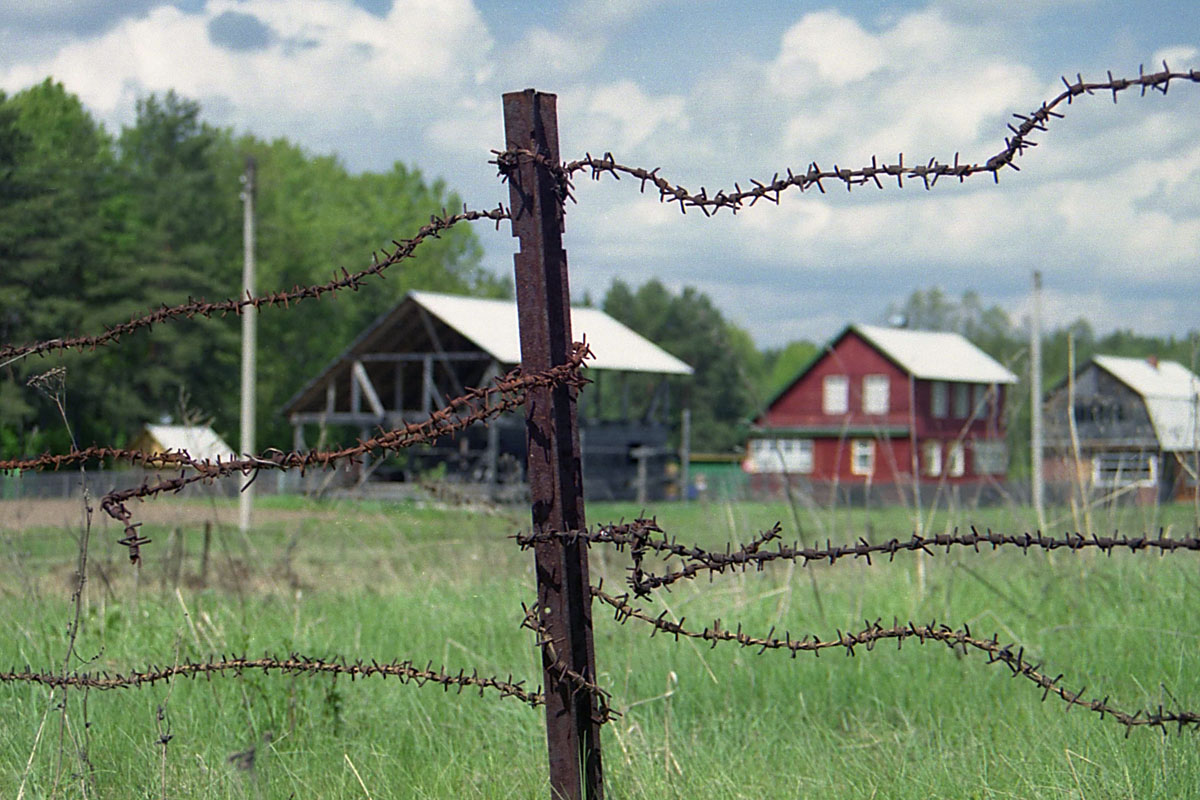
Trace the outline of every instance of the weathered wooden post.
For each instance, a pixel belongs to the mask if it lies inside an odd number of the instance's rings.
[[[523,371],[534,372],[567,362],[572,348],[567,260],[562,241],[563,222],[562,187],[548,165],[560,164],[555,95],[528,90],[503,94],[506,149],[530,151],[544,157],[544,162],[522,155],[508,175],[514,236],[519,240],[520,250],[514,257]],[[564,667],[593,685],[596,679],[586,544],[554,538],[535,544],[539,621],[549,643],[542,648],[552,798],[599,800],[603,797],[598,697],[566,674]],[[526,399],[528,468],[534,533],[583,529],[585,522],[575,390],[566,386],[532,389]]]

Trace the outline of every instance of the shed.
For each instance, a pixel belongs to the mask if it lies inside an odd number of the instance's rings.
[[[190,425],[146,424],[130,445],[130,449],[156,454],[171,451],[186,451],[193,459],[215,461],[219,458],[223,461],[238,458],[237,454],[210,426]]]
[[[1075,371],[1073,386],[1065,379],[1047,393],[1047,446],[1053,451],[1047,461],[1049,480],[1063,483],[1074,480],[1094,491],[1105,494],[1131,494],[1143,502],[1166,501],[1193,492],[1196,484],[1196,455],[1200,447],[1200,378],[1176,361],[1096,355]],[[1071,438],[1072,415],[1076,439]]]
[[[915,481],[954,485],[978,484],[1005,474],[1007,467],[1004,418],[1005,388],[1017,381],[1013,373],[958,333],[922,331],[850,324],[788,386],[776,395],[754,423],[744,463],[756,489],[773,490],[785,479],[818,489],[838,489],[854,500],[870,486],[897,500]]]
[[[305,426],[347,425],[364,434],[377,427],[392,428],[423,418],[468,387],[482,386],[521,362],[518,313],[515,301],[487,299],[412,290],[392,309],[379,317],[289,400],[282,411],[293,424],[295,448],[305,448]],[[586,491],[594,497],[632,497],[639,459],[647,459],[651,483],[661,488],[668,455],[666,417],[670,413],[668,385],[663,380],[642,419],[603,420],[580,413]],[[511,415],[481,430],[471,429],[414,457],[412,468],[392,472],[392,477],[412,477],[414,473],[438,463],[464,481],[483,484],[516,483],[523,479],[525,432],[521,420]],[[595,358],[587,363],[588,371],[687,376],[693,368],[601,311],[577,306],[571,310],[574,339],[586,338]],[[580,403],[587,407],[586,389]]]

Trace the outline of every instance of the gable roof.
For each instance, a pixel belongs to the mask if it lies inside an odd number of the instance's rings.
[[[847,330],[858,334],[912,376],[921,379],[959,382],[1009,384],[1016,383],[1017,379],[1013,373],[958,333],[910,330],[868,325],[852,325]]]
[[[1153,363],[1146,359],[1099,355],[1093,356],[1092,361],[1143,398],[1160,447],[1164,451],[1188,451],[1200,447],[1200,428],[1197,411],[1200,401],[1200,378],[1175,361],[1160,361]]]
[[[392,308],[378,317],[290,398],[281,409],[285,415],[325,406],[323,386],[348,374],[354,361],[365,354],[382,353],[424,353],[447,349],[461,352],[478,350],[485,360],[493,359],[502,366],[510,367],[520,363],[518,311],[516,301],[487,299],[420,291],[411,291]],[[586,363],[589,369],[688,375],[694,371],[691,367],[598,309],[572,307],[572,338],[578,342],[585,337],[595,357]]]
[[[486,299],[421,291],[411,291],[409,297],[503,364],[514,365],[521,361],[517,305],[515,301]],[[585,337],[595,357],[588,362],[588,368],[664,374],[690,375],[694,371],[691,367],[599,309],[582,307],[571,307],[572,337],[577,341]]]
[[[219,458],[224,461],[238,457],[234,450],[209,426],[197,426],[146,424],[143,436],[147,436],[164,451],[186,451],[192,459],[214,461]],[[143,444],[138,449],[148,450],[147,444]]]
[[[855,333],[904,371],[919,379],[980,383],[1014,384],[1018,380],[1014,374],[958,333],[907,330],[868,325],[851,324],[845,328],[790,381],[779,390],[766,402],[765,408],[769,409],[788,393],[850,333]]]

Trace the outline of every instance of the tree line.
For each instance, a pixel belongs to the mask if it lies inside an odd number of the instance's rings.
[[[140,99],[132,123],[110,134],[63,85],[49,80],[10,96],[0,94],[0,342],[19,343],[89,332],[189,298],[224,299],[241,293],[242,209],[238,191],[246,157],[257,160],[258,287],[261,292],[326,281],[337,268],[359,269],[374,251],[462,201],[444,183],[398,161],[387,172],[351,174],[335,157],[311,154],[286,139],[266,141],[205,123],[199,105],[172,92]],[[72,444],[126,444],[148,421],[211,422],[232,444],[237,429],[240,325],[231,317],[175,321],[93,352],[27,358],[0,366],[0,457],[66,450]],[[733,454],[739,451],[754,419],[823,349],[825,342],[794,341],[780,348],[759,349],[747,332],[726,319],[708,296],[690,287],[674,293],[656,279],[636,286],[615,279],[598,303],[604,310],[695,368],[689,379],[673,379],[675,396],[692,408],[692,450]],[[474,232],[462,225],[420,246],[415,256],[352,297],[304,303],[288,312],[269,310],[259,315],[258,424],[260,446],[289,447],[291,431],[279,412],[285,401],[371,322],[411,289],[511,298],[511,280],[482,267],[482,249]],[[986,307],[974,292],[955,299],[932,287],[893,304],[876,323],[899,315],[910,328],[958,331],[1013,370],[1023,382],[1010,393],[1010,435],[1015,471],[1028,462],[1028,333],[997,306]],[[1195,368],[1197,336],[1155,337],[1120,331],[1100,336],[1081,318],[1048,331],[1043,348],[1047,387],[1066,375],[1068,338],[1080,363],[1094,353],[1170,358]],[[58,399],[27,385],[29,379],[57,366],[66,368]],[[652,378],[630,376],[632,397],[652,397]]]
[[[238,187],[247,155],[257,160],[257,284],[261,292],[326,281],[337,268],[362,269],[373,251],[427,222],[430,215],[462,203],[443,183],[399,162],[385,173],[351,174],[335,157],[311,155],[287,140],[264,141],[204,123],[199,105],[172,92],[139,99],[134,122],[111,135],[62,84],[50,80],[0,100],[0,342],[19,343],[85,333],[191,298],[221,300],[241,294],[243,213]],[[234,316],[174,321],[92,352],[22,360],[0,367],[0,455],[66,450],[72,436],[81,445],[127,443],[147,421],[209,421],[228,437],[237,430],[241,326]],[[462,225],[425,244],[411,258],[353,299],[309,301],[286,312],[272,310],[259,314],[258,426],[263,444],[287,447],[291,433],[278,411],[286,399],[376,317],[412,288],[504,297],[511,294],[511,285],[480,266],[482,250],[472,232]],[[62,392],[69,431],[54,400],[26,386],[29,378],[59,365],[66,368]]]

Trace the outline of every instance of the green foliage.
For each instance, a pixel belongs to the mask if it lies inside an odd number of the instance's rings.
[[[435,213],[460,207],[463,202],[440,181],[427,182],[419,171],[397,163],[387,173],[352,175],[333,157],[312,157],[284,139],[267,144],[245,136],[235,148],[257,160],[258,292],[327,281],[341,267],[354,271],[368,266],[372,255],[399,237],[411,235]],[[418,247],[414,257],[389,269],[382,280],[350,298],[304,303],[293,310],[265,309],[259,316],[259,427],[267,441],[282,447],[290,442],[290,430],[279,412],[290,396],[334,358],[374,319],[391,309],[408,290],[420,289],[494,297],[511,297],[511,282],[499,279],[480,266],[482,250],[473,231],[461,225]]]
[[[258,159],[258,293],[329,280],[337,268],[361,269],[372,252],[414,232],[433,214],[462,204],[445,186],[398,162],[387,173],[351,175],[335,158],[312,156],[283,139],[268,143],[205,124],[199,105],[172,92],[139,99],[134,122],[113,139],[62,85],[49,80],[9,97],[0,95],[0,342],[23,343],[60,336],[97,333],[111,325],[190,298],[219,300],[241,295],[243,208],[238,189],[246,155]],[[165,417],[210,419],[233,445],[238,411],[240,324],[231,317],[173,321],[93,352],[20,360],[0,368],[0,455],[28,454],[42,448],[65,449],[70,443],[57,406],[24,386],[29,377],[56,365],[67,366],[65,409],[78,443],[123,444],[144,424]],[[293,310],[266,309],[259,315],[258,447],[290,445],[290,433],[278,411],[287,398],[407,290],[417,288],[511,297],[511,285],[480,268],[481,249],[472,231],[462,225],[420,247],[415,258],[389,270],[387,279],[350,299],[309,302]]]
[[[708,296],[688,286],[676,296],[657,280],[648,281],[635,291],[622,281],[615,280],[605,295],[603,310],[694,368],[694,376],[670,379],[675,393],[692,411],[692,449],[699,451],[726,452],[740,447],[748,419],[757,409],[761,376],[761,360],[748,335],[725,320]],[[649,399],[656,378],[630,375],[631,396]],[[607,402],[614,403],[613,392],[608,392]]]

